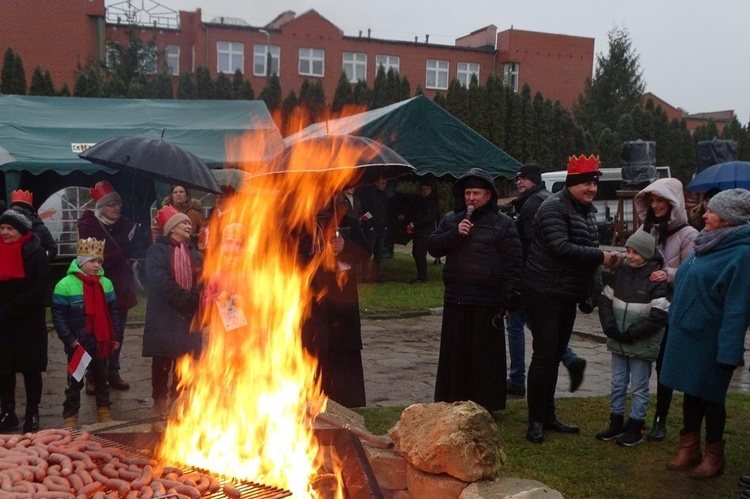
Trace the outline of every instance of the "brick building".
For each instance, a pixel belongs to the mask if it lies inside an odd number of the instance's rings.
[[[379,66],[392,67],[408,78],[413,92],[419,84],[429,97],[446,89],[454,77],[466,85],[475,72],[482,83],[490,72],[501,73],[517,92],[528,82],[534,95],[538,90],[546,97],[570,107],[583,89],[586,79],[592,76],[595,39],[510,29],[498,33],[496,26],[490,25],[458,39],[454,45],[431,44],[428,40],[400,41],[371,38],[369,32],[350,37],[313,9],[298,16],[291,12],[284,12],[265,26],[252,26],[239,19],[220,17],[203,22],[201,10],[175,12],[151,1],[142,11],[118,11],[118,3],[106,8],[103,0],[45,0],[38,2],[23,0],[4,0],[0,5],[0,51],[10,46],[22,57],[29,81],[36,65],[48,69],[57,87],[66,82],[72,89],[77,65],[105,59],[105,47],[108,40],[125,40],[124,27],[128,18],[137,20],[143,41],[155,40],[160,55],[165,58],[176,82],[181,73],[206,65],[214,79],[220,70],[230,75],[239,67],[257,92],[265,85],[269,59],[270,70],[278,74],[284,95],[293,90],[297,93],[305,78],[321,78],[326,96],[332,99],[342,69],[353,82],[363,78],[371,88]]]
[[[735,115],[733,110],[729,110],[697,113],[689,113],[681,108],[673,106],[649,91],[643,95],[643,100],[644,106],[650,99],[655,107],[660,106],[666,113],[669,120],[677,119],[679,121],[685,118],[687,129],[691,132],[695,131],[699,126],[706,125],[711,118],[715,121],[719,133],[723,132],[724,128],[733,120]]]

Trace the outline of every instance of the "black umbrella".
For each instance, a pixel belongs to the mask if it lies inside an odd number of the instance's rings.
[[[364,137],[348,135],[327,135],[293,142],[287,146],[281,156],[274,161],[269,172],[261,174],[297,173],[308,174],[324,173],[339,169],[357,169],[356,174],[351,183],[352,187],[371,184],[381,178],[393,178],[414,172],[415,168],[406,160],[393,150],[374,140]]]
[[[220,194],[220,187],[204,162],[193,154],[177,146],[160,139],[130,136],[113,138],[97,143],[79,156],[83,159],[118,170],[172,184],[178,184],[188,188]]]

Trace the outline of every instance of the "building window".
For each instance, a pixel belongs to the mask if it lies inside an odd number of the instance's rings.
[[[400,60],[399,56],[381,55],[376,55],[376,72],[378,71],[380,66],[383,66],[385,72],[387,73],[392,68],[395,72],[399,72]]]
[[[153,75],[157,73],[157,48],[151,43],[147,43],[138,49],[137,55],[138,73]],[[122,55],[126,49],[117,42],[110,42],[107,47],[106,52],[106,65],[109,70],[113,69],[122,63]]]
[[[508,62],[504,64],[504,72],[503,70],[504,80],[505,84],[511,87],[514,92],[518,92],[519,68],[519,64],[512,62]]]
[[[325,52],[321,49],[303,48],[299,48],[299,62],[298,71],[300,75],[323,77],[324,73]]]
[[[280,47],[275,45],[266,45],[254,45],[254,52],[253,75],[262,77],[269,76],[274,74],[279,76],[280,51]],[[270,71],[267,72],[268,56],[269,52],[271,60],[270,67]],[[268,53],[266,51],[268,48]]]
[[[448,90],[449,62],[442,60],[427,60],[426,88],[431,89]]]
[[[232,74],[238,69],[244,74],[244,44],[237,42],[233,42],[217,41],[217,72],[223,72],[226,74]]]
[[[367,55],[363,53],[355,53],[343,52],[343,69],[350,83],[356,83],[359,81],[366,81],[366,75]]]
[[[165,49],[167,66],[168,66],[170,74],[173,76],[180,76],[180,67],[179,63],[180,55],[180,47],[172,45],[167,45]]]
[[[480,65],[477,63],[472,63],[458,62],[457,67],[457,79],[464,87],[468,87],[471,82],[472,75],[476,75],[477,81],[479,80]]]

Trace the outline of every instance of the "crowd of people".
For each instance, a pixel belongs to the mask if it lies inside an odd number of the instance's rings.
[[[596,306],[611,359],[611,399],[609,425],[594,436],[628,447],[647,440],[664,441],[673,389],[684,393],[678,455],[666,467],[671,470],[689,470],[692,478],[709,478],[722,472],[724,465],[725,398],[734,369],[741,364],[750,314],[747,291],[750,259],[750,192],[742,189],[709,192],[701,206],[700,226],[687,214],[681,181],[670,178],[656,180],[638,193],[634,201],[641,227],[626,240],[624,253],[600,248],[593,204],[600,174],[598,157],[570,157],[565,187],[554,195],[545,190],[538,164],[523,165],[514,179],[520,195],[513,202],[514,218],[500,211],[494,180],[484,169],[470,168],[453,186],[454,208],[436,224],[439,212],[435,182],[421,178],[418,199],[409,213],[397,216],[412,236],[417,285],[427,280],[427,254],[443,259],[444,304],[434,401],[474,401],[491,411],[504,409],[508,394],[528,397],[528,441],[542,444],[546,432],[579,433],[578,426],[558,420],[554,400],[560,363],[569,368],[572,392],[581,384],[586,363],[568,348],[577,312],[591,313]],[[155,413],[164,418],[178,395],[176,363],[179,356],[200,354],[202,337],[192,333],[197,312],[209,302],[235,299],[230,278],[214,275],[203,290],[203,257],[197,245],[207,222],[202,207],[183,186],[174,185],[151,226],[151,236],[121,214],[122,197],[104,180],[90,190],[95,209],[85,211],[78,221],[77,255],[52,293],[52,321],[70,362],[84,351],[91,358],[85,378],[69,373],[63,406],[63,427],[77,427],[82,391],[95,397],[99,421],[111,421],[109,389],[128,390],[129,384],[120,375],[120,354],[129,310],[137,303],[137,280],[132,267],[140,249],[145,248],[145,278],[149,291],[141,355],[152,358],[151,379]],[[325,291],[326,299],[316,301],[303,331],[303,345],[318,357],[322,388],[333,400],[352,408],[366,405],[356,267],[362,267],[365,282],[382,281],[381,264],[389,220],[385,178],[357,194],[345,188],[317,218],[321,234],[309,234],[309,251],[322,251],[318,238],[335,224],[335,236],[324,242],[350,276],[341,287],[336,271],[320,270],[313,280],[314,291]],[[51,260],[57,254],[53,239],[34,211],[32,193],[14,190],[9,207],[0,216],[0,432],[19,426],[15,397],[16,373],[23,374],[26,398],[23,432],[38,431],[43,373],[47,367],[46,309]],[[218,244],[229,265],[247,241],[243,225],[235,222],[200,244]],[[655,362],[657,375],[657,403],[650,431],[645,431],[649,401],[649,382]],[[226,189],[213,216],[220,217],[231,208],[232,189]],[[526,370],[524,326],[531,331],[533,352]],[[628,389],[632,394],[629,416],[625,418]],[[701,431],[705,419],[705,443],[701,452]],[[602,268],[612,275],[604,286]],[[506,362],[506,328],[510,366]]]

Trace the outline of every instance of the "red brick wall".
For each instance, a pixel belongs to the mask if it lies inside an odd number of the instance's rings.
[[[584,89],[586,79],[591,78],[593,73],[594,39],[581,37],[534,32],[512,29],[498,33],[497,47],[498,51],[497,72],[502,74],[504,62],[519,62],[519,92],[525,83],[530,84],[532,96],[537,92],[541,92],[545,98],[549,98],[553,101],[558,100],[569,109]]]
[[[66,81],[72,90],[77,62],[84,66],[89,59],[95,60],[97,56],[97,16],[105,16],[104,0],[3,0],[0,9],[0,51],[5,52],[9,46],[21,56],[27,76],[27,84],[31,84],[31,78],[36,65],[49,70],[57,89]]]

